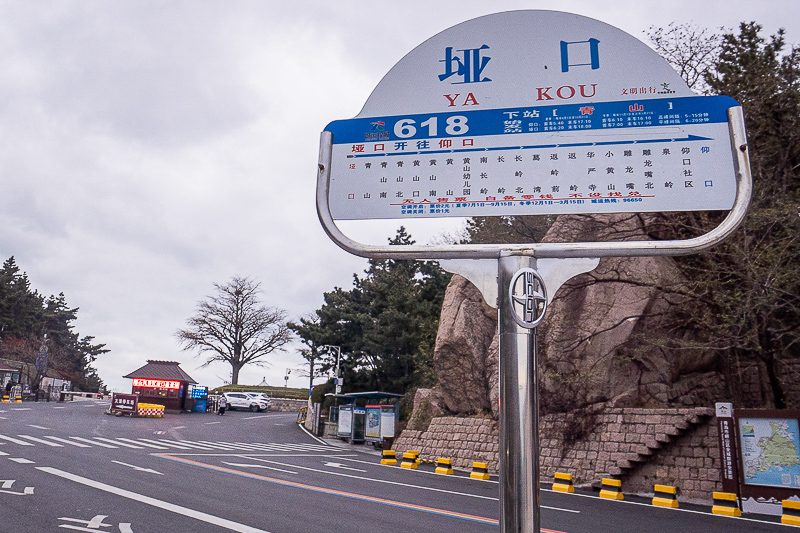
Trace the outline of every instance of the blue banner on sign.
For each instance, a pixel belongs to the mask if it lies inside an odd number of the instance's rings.
[[[345,144],[371,142],[414,143],[402,149],[416,149],[427,152],[434,147],[426,139],[525,134],[529,133],[574,132],[597,130],[611,131],[629,128],[680,125],[691,125],[727,122],[727,109],[738,105],[737,101],[725,96],[633,100],[572,105],[538,106],[473,111],[362,118],[330,122],[325,130],[333,133],[333,144]]]

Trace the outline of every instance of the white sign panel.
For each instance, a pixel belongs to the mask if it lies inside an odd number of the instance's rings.
[[[378,85],[357,118],[330,123],[325,129],[333,134],[330,198],[331,213],[338,219],[707,210],[730,210],[736,193],[726,109],[739,104],[726,97],[697,97],[664,60],[640,41],[611,26],[589,18],[549,11],[518,11],[486,16],[455,26],[426,41],[401,60]]]

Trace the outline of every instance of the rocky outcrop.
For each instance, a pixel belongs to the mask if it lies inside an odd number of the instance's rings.
[[[558,291],[540,328],[539,347],[541,404],[547,412],[561,412],[594,405],[656,407],[706,405],[725,396],[725,380],[716,370],[714,357],[700,351],[671,349],[675,336],[686,334],[674,329],[667,321],[671,307],[682,304],[680,289],[684,281],[673,259],[666,257],[604,258],[594,271],[573,278]],[[447,290],[442,309],[434,357],[445,408],[453,413],[472,414],[491,409],[497,418],[498,378],[498,355],[496,310],[486,305],[477,289],[461,276],[454,276]],[[545,237],[546,242],[644,239],[640,216],[626,215],[560,216]]]
[[[451,412],[468,414],[481,412],[489,409],[490,384],[497,375],[491,376],[492,368],[496,369],[496,361],[487,356],[491,343],[497,332],[496,310],[487,305],[477,288],[464,278],[456,275],[450,281],[443,302],[434,354],[434,365],[441,387],[441,399],[443,406]]]

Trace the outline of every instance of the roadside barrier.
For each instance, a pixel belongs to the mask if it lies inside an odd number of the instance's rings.
[[[477,479],[485,480],[489,480],[490,476],[488,472],[488,463],[482,462],[473,462],[473,466],[472,471],[470,474],[470,478]]]
[[[3,403],[10,403],[10,400],[8,395],[3,395],[2,398],[2,400],[0,400]]]
[[[452,460],[445,458],[437,458],[435,473],[439,474],[452,475],[454,472],[452,466]]]
[[[141,417],[163,417],[164,413],[165,405],[142,403],[138,403],[137,410],[137,415]]]
[[[782,500],[782,509],[781,524],[800,526],[800,501]]]
[[[742,514],[740,509],[737,495],[734,493],[716,492],[713,492],[713,501],[712,514],[716,514],[735,517],[741,517]]]
[[[622,480],[618,480],[609,478],[603,478],[602,481],[601,490],[599,496],[602,498],[617,500],[623,500],[624,496],[621,489]]]
[[[406,451],[403,455],[402,461],[400,466],[403,468],[414,469],[418,468],[417,456],[418,452]]]
[[[554,476],[555,480],[552,486],[552,490],[557,491],[571,493],[575,491],[572,478],[572,474],[565,473],[555,472]]]
[[[657,484],[653,486],[655,495],[652,501],[652,505],[665,507],[678,508],[679,504],[677,498],[677,487]]]
[[[393,466],[397,465],[396,454],[395,450],[387,450],[383,449],[382,452],[382,458],[380,464]]]

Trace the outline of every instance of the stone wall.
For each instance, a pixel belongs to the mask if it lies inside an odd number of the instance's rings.
[[[545,416],[540,421],[541,472],[543,487],[550,484],[556,471],[573,474],[574,484],[598,487],[603,476],[622,480],[624,493],[651,493],[654,483],[679,486],[679,499],[683,501],[710,501],[713,490],[721,490],[720,465],[716,427],[711,408],[679,408],[657,409],[615,408],[599,411]],[[498,423],[488,418],[436,417],[426,431],[403,430],[392,447],[399,453],[408,450],[418,450],[422,459],[435,460],[440,457],[452,458],[454,468],[471,469],[472,461],[488,462],[491,473],[498,471]]]
[[[306,407],[308,404],[307,400],[284,398],[279,398],[271,397],[270,409],[271,411],[286,412],[298,412],[302,407]]]

